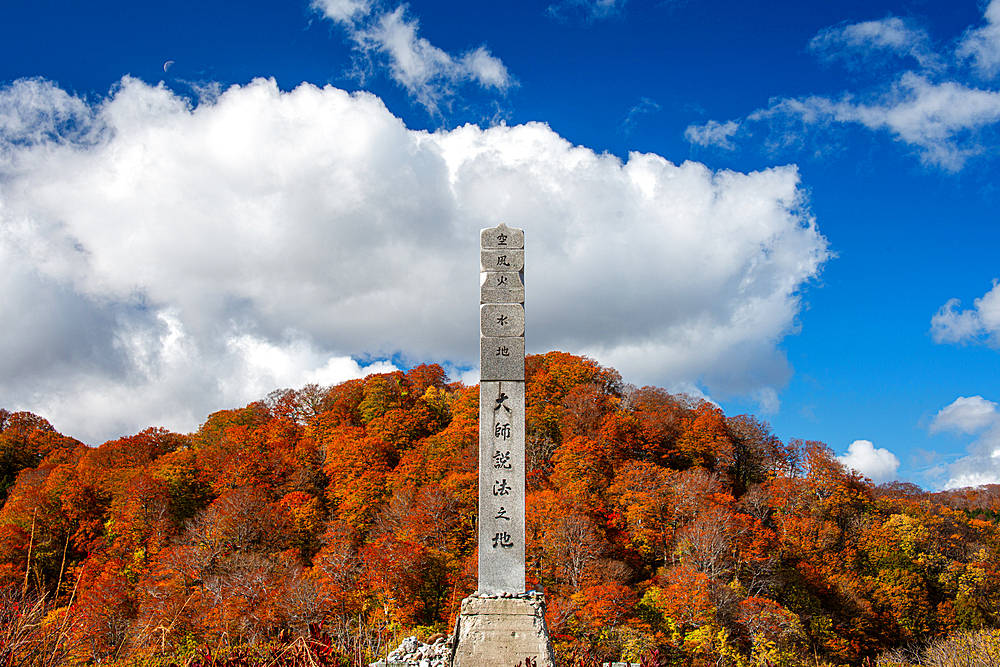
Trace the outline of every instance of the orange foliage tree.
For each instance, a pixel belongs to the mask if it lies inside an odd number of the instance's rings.
[[[178,650],[195,642],[264,642],[321,622],[352,646],[383,646],[384,633],[419,625],[444,630],[453,624],[461,599],[475,589],[479,389],[450,382],[440,366],[432,364],[323,387],[279,390],[242,408],[214,412],[192,435],[153,428],[91,448],[58,433],[41,416],[0,411],[0,584],[19,594],[24,590],[53,599],[77,644],[75,660],[96,662],[132,652]],[[593,648],[610,661],[656,645],[676,664],[804,660],[856,665],[885,648],[959,628],[973,629],[1000,624],[1000,487],[929,494],[903,482],[878,486],[842,466],[823,443],[779,440],[766,423],[748,415],[728,417],[712,403],[656,388],[626,386],[618,373],[582,356],[553,352],[526,357],[527,574],[530,585],[545,589],[550,630]]]

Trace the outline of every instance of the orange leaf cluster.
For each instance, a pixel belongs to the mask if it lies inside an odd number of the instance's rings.
[[[60,609],[50,620],[74,637],[75,660],[97,662],[139,651],[168,653],[198,641],[261,642],[323,622],[361,635],[371,628],[449,627],[463,598],[475,589],[479,389],[450,382],[439,365],[428,365],[329,386],[276,391],[260,402],[212,414],[194,434],[178,434],[154,428],[89,449],[33,414],[0,412],[0,586],[47,595]],[[546,592],[550,632],[585,642],[611,660],[652,645],[685,664],[717,663],[738,656],[786,662],[796,655],[854,664],[886,648],[958,629],[996,625],[1000,619],[1000,492],[993,488],[933,495],[898,482],[880,487],[842,467],[822,443],[778,440],[764,422],[747,415],[728,417],[714,404],[654,387],[627,387],[617,373],[585,358],[553,351],[527,357],[527,580]]]

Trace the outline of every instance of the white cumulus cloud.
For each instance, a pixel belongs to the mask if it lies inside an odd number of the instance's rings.
[[[326,383],[418,362],[441,362],[455,378],[471,378],[478,363],[478,230],[503,222],[526,231],[527,345],[530,353],[559,349],[592,357],[621,371],[633,383],[702,388],[714,395],[756,396],[771,409],[791,370],[778,344],[796,329],[803,289],[829,258],[828,245],[809,213],[794,167],[749,173],[714,171],[693,161],[677,165],[653,154],[632,154],[627,161],[571,144],[543,124],[426,132],[409,130],[373,95],[307,85],[283,93],[272,80],[256,80],[193,106],[167,89],[125,77],[109,98],[86,104],[45,81],[20,81],[0,92],[0,322],[0,406],[42,413],[61,430],[93,443],[152,425],[191,430],[213,410],[243,404],[279,387]]]
[[[940,484],[941,488],[956,488],[1000,483],[1000,407],[997,403],[978,396],[960,397],[937,413],[931,421],[928,431],[932,434],[945,431],[977,436],[968,446],[969,454],[942,466],[937,476],[944,481]]]
[[[983,343],[993,348],[1000,348],[1000,285],[994,280],[992,289],[983,296],[974,300],[974,308],[958,311],[961,301],[954,298],[945,303],[932,318],[930,332],[935,342],[960,344],[973,343]]]
[[[886,448],[876,448],[872,442],[867,440],[857,440],[849,445],[847,454],[834,457],[849,468],[856,471],[878,483],[893,480],[900,465],[900,460]]]
[[[929,429],[931,433],[950,430],[968,434],[975,434],[991,426],[996,422],[998,414],[998,405],[977,395],[972,397],[960,397],[951,404],[940,410],[932,420]]]

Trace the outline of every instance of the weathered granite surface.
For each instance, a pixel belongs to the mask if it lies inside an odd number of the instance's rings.
[[[492,272],[482,271],[481,276],[481,303],[524,303],[524,290],[523,275],[518,272]]]
[[[501,248],[522,249],[524,246],[524,234],[522,229],[512,228],[507,227],[503,222],[496,227],[481,230],[481,248]]]
[[[544,599],[541,595],[530,594],[516,597],[493,597],[471,596],[462,601],[461,611],[456,632],[458,639],[451,667],[514,667],[519,662],[524,663],[527,657],[534,659],[538,667],[554,667],[554,658],[544,618]]]
[[[517,381],[524,382],[525,354],[524,339],[520,337],[487,337],[483,336],[480,340],[481,346],[481,381],[494,381],[498,380]]]
[[[525,462],[524,271],[524,231],[500,225],[481,232],[481,354],[479,466],[478,568],[479,591],[463,601],[457,624],[452,664],[456,667],[512,667],[531,658],[538,667],[553,667],[554,659],[544,619],[544,598],[534,592],[525,592]]]
[[[524,382],[483,381],[480,385],[480,426],[478,554],[479,573],[478,580],[479,590],[487,594],[520,593],[525,590],[525,528],[524,507],[525,479],[524,452]]]
[[[525,317],[523,305],[513,303],[489,303],[481,305],[481,335],[489,337],[522,337],[525,329]]]
[[[481,249],[481,271],[500,272],[521,272],[524,267],[524,250],[492,249]]]

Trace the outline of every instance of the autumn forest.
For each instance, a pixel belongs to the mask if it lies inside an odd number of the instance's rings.
[[[56,431],[43,416],[0,409],[0,665],[115,664],[181,664],[203,648],[270,647],[323,628],[346,663],[362,664],[383,657],[403,636],[450,632],[461,600],[475,590],[479,387],[450,381],[437,364],[332,385],[277,391],[257,403],[211,414],[194,434],[154,428],[92,448]],[[546,594],[548,627],[559,656],[587,654],[605,661],[639,661],[654,650],[661,665],[873,665],[937,638],[992,630],[1000,621],[1000,492],[990,487],[932,494],[904,482],[878,486],[842,466],[822,442],[777,439],[766,423],[749,415],[727,416],[713,403],[651,387],[627,386],[617,372],[584,357],[554,351],[526,358],[528,582]]]

